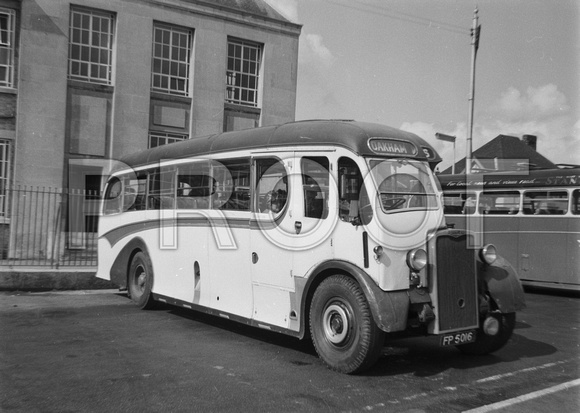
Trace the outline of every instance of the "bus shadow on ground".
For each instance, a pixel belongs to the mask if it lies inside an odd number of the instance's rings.
[[[262,329],[252,326],[223,318],[218,316],[203,313],[196,311],[159,303],[160,305],[155,309],[167,311],[177,316],[203,324],[209,327],[218,328],[248,338],[262,342],[312,355],[316,357],[316,352],[309,338],[302,340],[295,337]]]
[[[540,357],[556,353],[558,349],[552,345],[539,341],[530,339],[515,333],[505,347],[493,353],[486,355],[467,355],[460,352],[456,347],[441,347],[437,337],[422,337],[406,338],[389,342],[388,338],[381,358],[368,374],[375,376],[413,374],[418,377],[430,377],[451,369],[464,370],[515,361],[520,359]]]
[[[540,357],[556,353],[558,349],[552,345],[539,341],[530,339],[515,332],[507,345],[496,352],[488,355],[477,356],[464,354],[454,347],[440,347],[439,338],[434,336],[414,337],[400,337],[387,335],[381,356],[375,365],[361,376],[394,376],[408,374],[412,374],[417,377],[431,377],[451,369],[464,370],[514,361],[525,358]],[[201,324],[210,329],[215,328],[260,342],[298,352],[313,358],[311,363],[300,361],[296,364],[319,364],[323,366],[318,357],[311,341],[308,337],[302,340],[297,338],[247,325],[216,316],[199,312],[162,303],[158,303],[154,311],[166,312],[172,315]],[[534,327],[519,320],[516,325],[516,330],[528,329]]]

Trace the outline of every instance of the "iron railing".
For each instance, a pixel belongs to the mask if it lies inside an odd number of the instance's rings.
[[[43,266],[53,268],[64,266],[97,266],[97,232],[99,205],[99,194],[95,192],[54,188],[15,187],[3,189],[3,196],[5,200],[4,207],[0,212],[0,266]]]

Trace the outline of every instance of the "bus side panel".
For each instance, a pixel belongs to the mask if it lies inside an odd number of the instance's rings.
[[[580,289],[580,217],[576,216],[568,219],[567,252],[565,275],[566,280],[564,281],[573,285],[576,289]]]
[[[127,278],[128,260],[130,259],[132,247],[127,248],[128,244],[136,238],[136,234],[143,226],[144,214],[140,212],[133,212],[124,214],[110,215],[101,217],[99,224],[98,255],[98,268],[96,276],[103,279],[109,280],[118,286],[123,290],[126,286]]]
[[[201,279],[209,277],[211,281],[211,296],[208,306],[212,308],[244,317],[248,319],[252,318],[253,298],[250,267],[252,260],[252,254],[250,250],[249,224],[250,218],[250,212],[242,211],[225,211],[223,216],[220,211],[207,211],[211,219],[212,228],[208,230],[207,246],[208,250],[208,264],[201,271]]]
[[[482,219],[483,223],[483,244],[493,243],[499,251],[497,252],[516,268],[521,269],[519,250],[519,245],[520,240],[519,233],[520,229],[519,226],[520,220],[509,215],[481,215],[467,219]]]
[[[520,241],[521,262],[519,275],[522,280],[543,281],[549,280],[555,283],[571,282],[568,272],[563,269],[561,264],[567,263],[567,249],[563,244],[569,219],[562,217],[531,216],[520,218],[520,231],[519,235]]]
[[[203,305],[206,305],[209,298],[210,280],[203,272],[201,277],[196,277],[195,270],[207,268],[207,228],[203,226],[195,226],[179,225],[173,227],[175,238],[168,240],[163,238],[163,229],[158,229],[146,232],[146,243],[150,246],[149,251],[153,266],[154,278],[153,292],[187,302]]]

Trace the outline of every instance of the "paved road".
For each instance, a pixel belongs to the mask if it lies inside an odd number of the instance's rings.
[[[249,411],[253,412],[334,411],[450,412],[461,411],[540,412],[557,407],[560,412],[580,411],[580,298],[527,293],[528,308],[520,314],[514,336],[508,346],[493,355],[480,357],[465,356],[453,348],[440,348],[436,338],[415,338],[389,341],[376,367],[363,376],[341,375],[326,369],[309,345],[287,337],[176,308],[166,307],[152,311],[139,311],[124,295],[109,290],[51,293],[0,293],[0,412],[27,412],[204,411]]]

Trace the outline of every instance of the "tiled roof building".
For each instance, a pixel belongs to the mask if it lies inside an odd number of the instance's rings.
[[[500,135],[473,152],[471,169],[473,173],[488,171],[510,171],[527,168],[538,169],[555,168],[556,165],[536,151],[536,136],[530,135],[525,135],[521,140],[517,137],[506,135]],[[465,173],[466,167],[466,159],[464,158],[455,164],[455,169],[456,173]],[[441,172],[444,174],[450,174],[452,170],[452,166]]]

